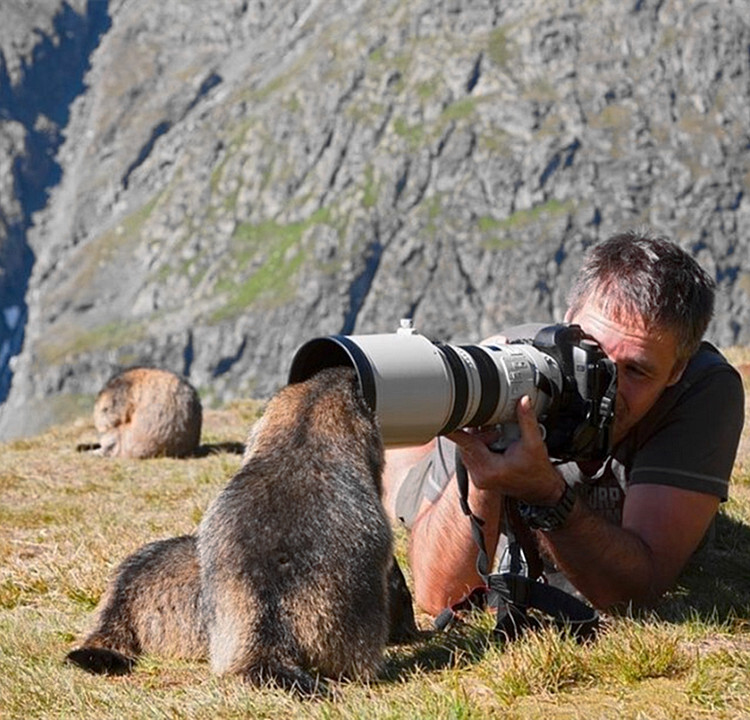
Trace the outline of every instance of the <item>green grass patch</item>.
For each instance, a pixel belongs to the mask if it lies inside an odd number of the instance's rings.
[[[405,140],[410,149],[417,149],[422,143],[425,137],[425,131],[423,125],[410,125],[405,118],[398,116],[393,121],[393,129],[396,134]]]
[[[80,520],[84,514],[84,508],[79,504],[67,504],[44,502],[32,507],[19,508],[11,507],[0,507],[0,525],[22,529],[37,529],[46,527],[51,525],[66,526],[73,522]]]
[[[575,207],[575,203],[572,199],[564,202],[553,199],[544,203],[525,210],[520,210],[503,219],[497,219],[490,216],[484,216],[477,219],[477,226],[484,238],[484,246],[489,249],[501,249],[507,247],[510,240],[509,235],[520,230],[529,230],[534,228],[536,235],[543,236],[545,232],[544,228],[547,223],[553,222],[558,218],[572,212]]]
[[[487,55],[492,62],[503,70],[507,69],[513,57],[513,53],[510,41],[508,37],[508,30],[505,26],[501,26],[490,32],[487,42]]]
[[[51,337],[39,342],[37,346],[41,361],[50,364],[58,364],[64,360],[92,350],[114,349],[136,342],[144,337],[146,333],[146,326],[140,322],[111,322],[88,329],[70,327],[61,329],[55,337]]]
[[[435,76],[428,80],[420,82],[416,86],[416,93],[420,100],[423,101],[429,100],[436,96],[438,91],[441,86],[442,82],[439,77]]]
[[[32,598],[47,594],[50,589],[49,583],[40,577],[25,581],[20,581],[12,579],[6,579],[0,582],[0,609],[10,610],[25,602]]]
[[[240,276],[229,277],[226,273],[216,287],[217,292],[227,294],[227,301],[211,317],[212,322],[219,322],[235,316],[260,299],[271,304],[282,302],[292,298],[294,290],[291,280],[305,259],[305,253],[299,245],[303,233],[314,224],[328,222],[330,215],[328,209],[321,209],[306,220],[284,225],[269,220],[258,224],[244,223],[236,228],[232,241],[231,263],[240,269]],[[242,268],[254,263],[258,266],[248,275],[243,276]]]
[[[368,166],[365,171],[364,176],[365,180],[365,184],[363,192],[362,203],[363,207],[370,209],[377,204],[379,193],[379,187],[374,178],[374,171],[372,166]]]
[[[448,105],[443,111],[441,115],[441,120],[445,123],[463,120],[469,118],[474,114],[478,100],[474,98],[464,98]]]

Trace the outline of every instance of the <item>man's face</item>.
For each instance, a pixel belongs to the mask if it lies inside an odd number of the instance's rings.
[[[591,296],[575,315],[566,314],[566,321],[580,325],[583,330],[595,338],[609,357],[617,366],[617,393],[613,440],[616,444],[643,418],[666,388],[679,380],[685,365],[677,360],[677,344],[674,332],[645,327],[642,316],[625,314],[618,321],[602,310],[595,296]]]

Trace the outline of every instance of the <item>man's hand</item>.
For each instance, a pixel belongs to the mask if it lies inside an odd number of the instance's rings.
[[[462,457],[474,486],[483,490],[496,490],[503,494],[535,505],[553,505],[558,501],[564,489],[564,481],[550,462],[540,429],[528,396],[523,396],[516,405],[516,415],[521,438],[512,443],[503,453],[493,452],[488,446],[498,438],[497,430],[474,432],[459,430],[446,436],[460,447]]]

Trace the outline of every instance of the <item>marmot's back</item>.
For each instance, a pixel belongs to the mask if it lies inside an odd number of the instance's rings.
[[[255,681],[268,677],[298,683],[306,671],[317,671],[326,676],[371,678],[379,666],[388,632],[387,580],[392,558],[391,530],[380,500],[383,448],[374,416],[362,399],[352,370],[338,368],[320,372],[308,381],[285,388],[270,403],[250,438],[243,466],[211,506],[198,532],[203,594],[212,665],[218,673],[240,673]]]

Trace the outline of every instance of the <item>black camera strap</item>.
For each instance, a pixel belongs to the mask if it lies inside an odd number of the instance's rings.
[[[496,609],[497,616],[495,633],[506,640],[515,639],[527,629],[535,629],[545,624],[540,615],[547,617],[560,631],[567,632],[580,639],[588,639],[597,632],[600,617],[594,608],[570,594],[547,583],[543,573],[543,564],[531,531],[521,518],[514,500],[506,498],[504,503],[505,531],[508,537],[510,557],[510,572],[490,573],[491,559],[487,553],[483,530],[484,521],[472,513],[468,502],[469,482],[467,470],[456,447],[456,474],[462,511],[470,518],[473,538],[478,547],[477,571],[484,585],[475,588],[460,600],[439,614],[435,621],[437,629],[445,629],[455,622],[465,610],[489,606]],[[522,552],[525,559],[527,573],[523,574]]]

